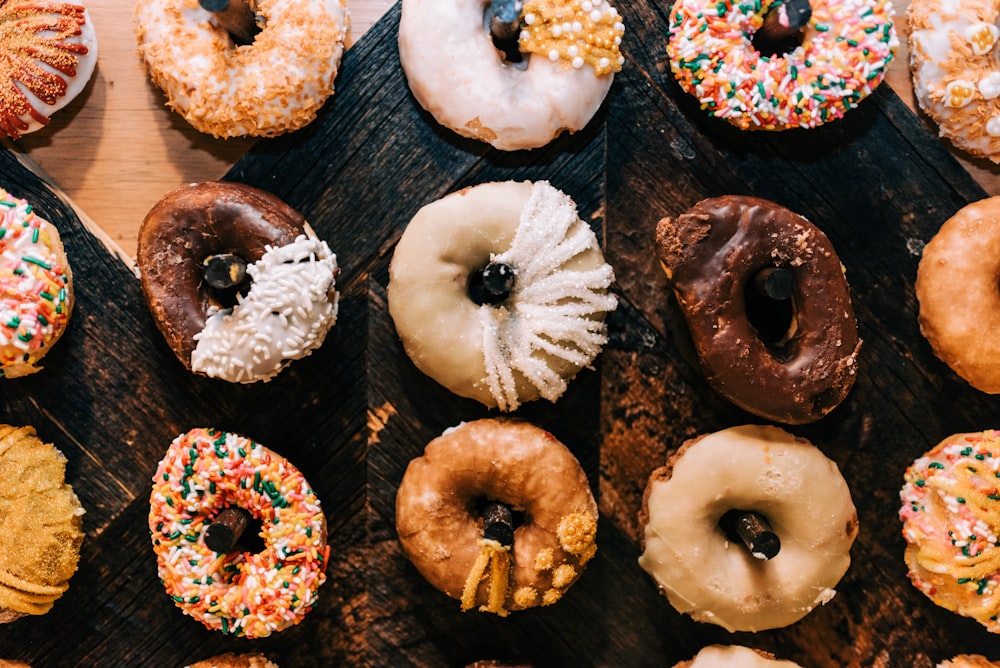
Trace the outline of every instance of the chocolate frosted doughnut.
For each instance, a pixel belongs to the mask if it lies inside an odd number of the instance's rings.
[[[659,221],[656,234],[657,253],[679,303],[702,368],[710,384],[727,399],[755,415],[789,424],[801,424],[820,419],[843,401],[853,384],[857,369],[857,354],[861,344],[843,267],[828,238],[806,219],[772,202],[752,197],[726,196],[704,200],[677,218]],[[772,291],[770,281],[780,284]]]

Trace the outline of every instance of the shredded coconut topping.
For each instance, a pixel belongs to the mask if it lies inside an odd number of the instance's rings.
[[[324,241],[300,235],[293,243],[278,247],[268,246],[262,259],[246,268],[252,280],[250,292],[232,309],[221,310],[208,319],[204,329],[194,337],[198,344],[192,354],[193,371],[232,382],[247,383],[270,380],[292,361],[305,357],[321,345],[330,329],[335,323],[338,310],[338,295],[335,290],[336,258]]]
[[[514,268],[516,279],[508,301],[498,307],[483,305],[479,309],[488,386],[502,411],[513,411],[520,405],[515,374],[520,374],[539,391],[540,396],[554,402],[566,389],[568,381],[550,367],[547,357],[561,359],[581,368],[590,365],[607,341],[606,328],[600,315],[616,309],[618,299],[607,291],[615,279],[613,270],[606,262],[591,270],[577,270],[567,265],[584,251],[600,248],[593,231],[579,220],[573,200],[546,182],[537,182],[523,209],[513,243],[507,252],[491,255],[491,261],[506,264]]]

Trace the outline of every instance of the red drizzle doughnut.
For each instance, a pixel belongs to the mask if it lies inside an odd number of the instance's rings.
[[[301,473],[286,460],[266,448],[242,436],[213,429],[196,428],[175,438],[153,477],[149,524],[160,579],[178,607],[210,629],[257,639],[298,623],[316,605],[318,588],[324,583],[330,548],[326,543],[326,522],[317,497]],[[260,521],[265,550],[256,554],[247,552],[217,553],[204,544],[204,534],[220,511],[236,505]]]
[[[659,222],[656,235],[657,252],[673,288],[707,380],[722,395],[745,410],[768,419],[791,424],[807,423],[821,418],[842,402],[855,381],[860,342],[844,270],[830,240],[808,220],[772,202],[750,197],[727,196],[704,200],[676,219],[666,218]],[[787,306],[790,323],[774,341],[762,336],[760,325],[751,323],[748,296],[753,281],[763,269],[786,269],[794,278],[794,286]]]

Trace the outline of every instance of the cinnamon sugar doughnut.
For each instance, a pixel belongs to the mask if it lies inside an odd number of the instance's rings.
[[[915,289],[919,307],[919,328],[938,357],[973,387],[991,394],[1000,393],[1000,342],[995,335],[1000,325],[1000,297],[997,286],[1000,275],[1000,197],[991,197],[965,206],[944,223],[924,249],[918,268]]]
[[[310,123],[333,89],[348,25],[346,5],[340,0],[256,0],[254,4],[262,28],[249,45],[236,46],[228,33],[215,25],[213,14],[201,8],[196,0],[138,0],[134,10],[139,52],[154,83],[166,93],[167,104],[198,130],[217,137],[272,136],[299,129]]]
[[[675,664],[674,668],[801,668],[797,663],[776,659],[773,654],[756,649],[733,645],[713,645],[703,648],[693,659]]]
[[[8,0],[0,4],[0,136],[15,139],[46,126],[50,116],[63,108],[84,90],[96,67],[98,48],[97,39],[93,24],[84,6],[75,3],[46,0]]]
[[[574,455],[551,434],[527,423],[502,419],[486,419],[460,424],[428,443],[423,455],[410,461],[396,496],[396,526],[403,552],[428,582],[452,598],[462,600],[462,610],[478,609],[504,616],[509,612],[557,602],[577,579],[596,552],[597,507],[585,474]],[[491,537],[476,507],[488,501],[497,502],[523,515],[523,524],[513,527],[510,545]]]
[[[858,520],[848,487],[835,464],[807,441],[776,427],[748,425],[730,428],[686,441],[665,467],[653,471],[646,489],[640,523],[644,525],[644,549],[638,564],[650,574],[674,608],[698,621],[716,624],[730,631],[757,631],[788,626],[834,597],[835,587],[850,565],[850,550],[858,531]],[[723,516],[734,509],[762,514],[780,540],[780,551],[770,560],[759,559],[742,545],[732,542],[720,525]]]

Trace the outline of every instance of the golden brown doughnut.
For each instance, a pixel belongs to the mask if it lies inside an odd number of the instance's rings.
[[[232,652],[200,661],[185,667],[188,668],[278,668],[278,665],[268,659],[262,654],[257,653],[253,654],[237,654]]]
[[[981,655],[974,655],[962,654],[941,662],[935,668],[996,668],[1000,667],[1000,662],[994,662]]]

